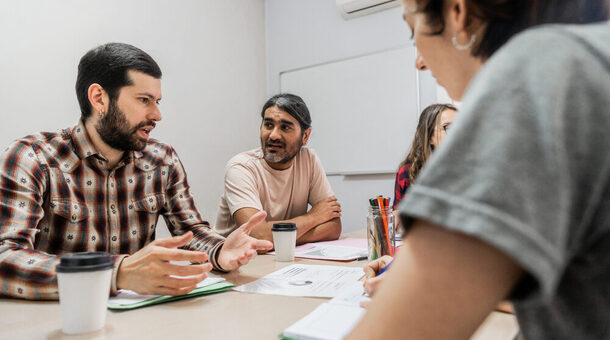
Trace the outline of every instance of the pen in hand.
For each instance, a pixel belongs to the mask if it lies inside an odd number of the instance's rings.
[[[389,268],[393,261],[393,258],[386,266],[381,269],[381,271],[376,275],[378,276],[385,272]]]
[[[390,269],[389,268],[393,261],[393,258],[389,263],[380,270],[375,276],[376,277],[378,277],[388,269]],[[371,294],[368,293],[368,290],[371,288],[367,288],[367,287],[366,280],[364,284],[365,288],[362,295],[370,296]]]

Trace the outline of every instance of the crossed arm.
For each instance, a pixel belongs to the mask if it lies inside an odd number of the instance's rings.
[[[419,220],[414,223],[390,270],[383,274],[385,277],[380,284],[367,313],[347,339],[383,339],[404,338],[408,335],[408,339],[466,339],[475,332],[477,328],[502,299],[506,297],[522,274],[521,268],[507,256],[495,248],[473,237],[447,230],[427,222]]]
[[[297,228],[297,244],[300,244],[317,241],[333,240],[338,239],[341,233],[341,223],[340,219],[341,213],[341,207],[336,197],[332,196],[315,203],[312,207],[306,214],[288,220],[276,221],[265,221],[256,226],[252,229],[251,236],[258,239],[273,241],[271,228],[274,223],[283,222],[291,222],[296,224]],[[243,224],[247,220],[253,215],[260,211],[254,208],[243,208],[238,210],[234,214],[234,218],[237,225]]]

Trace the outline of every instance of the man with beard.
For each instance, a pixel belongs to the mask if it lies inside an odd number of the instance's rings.
[[[271,229],[273,223],[282,222],[294,222],[297,227],[297,244],[317,241],[337,239],[341,233],[341,207],[331,189],[320,161],[312,149],[302,147],[307,144],[311,131],[311,118],[307,107],[301,98],[295,95],[285,93],[273,96],[264,105],[261,113],[262,121],[260,129],[260,148],[241,153],[233,157],[226,166],[225,181],[225,191],[221,199],[215,229],[219,234],[226,235],[260,211],[267,212],[267,221],[254,227],[251,234],[255,238],[273,241]],[[308,204],[313,206],[308,212]]]
[[[229,271],[247,263],[259,251],[270,250],[272,243],[249,237],[250,229],[265,219],[265,213],[255,215],[225,239],[211,230],[208,223],[202,219],[193,201],[184,169],[172,146],[148,138],[161,116],[158,105],[161,98],[161,69],[150,56],[134,46],[118,43],[111,43],[92,49],[83,56],[79,64],[76,91],[81,110],[81,119],[76,126],[53,133],[44,132],[17,140],[0,156],[0,290],[0,294],[27,299],[58,299],[58,290],[55,270],[60,254],[85,251],[107,251],[114,257],[111,294],[122,288],[145,294],[179,295],[192,291],[211,269]],[[164,216],[173,238],[153,241],[159,215]],[[196,264],[188,266],[175,265],[169,261],[189,261]]]

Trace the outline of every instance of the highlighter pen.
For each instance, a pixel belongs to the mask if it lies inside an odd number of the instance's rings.
[[[385,272],[388,268],[389,270],[389,268],[392,263],[394,259],[393,259],[383,268],[382,269],[377,275],[378,276]]]

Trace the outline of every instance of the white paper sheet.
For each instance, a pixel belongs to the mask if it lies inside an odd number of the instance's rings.
[[[364,293],[364,288],[361,281],[356,283],[346,286],[344,290],[338,295],[329,301],[329,303],[347,305],[356,307],[360,307],[360,303],[364,301],[369,301],[371,298]]]
[[[250,283],[235,288],[233,289],[243,292],[293,296],[316,297],[334,297],[342,293],[345,288],[353,285],[363,274],[363,270],[357,267],[312,265],[293,264]]]
[[[366,248],[364,249],[353,247],[311,243],[311,248],[295,251],[295,257],[301,257],[332,260],[349,260],[366,258],[368,252]]]
[[[329,301],[319,306],[313,311],[286,329],[283,333],[286,336],[299,339],[316,340],[339,340],[346,336],[355,326],[362,317],[366,310],[360,307],[360,302],[369,298],[363,295],[363,290],[362,283],[350,284],[342,293]]]
[[[109,302],[118,305],[125,305],[132,304],[153,298],[160,296],[161,295],[141,295],[137,293],[130,290],[120,290],[116,296],[109,298]],[[216,278],[218,277],[211,278],[209,277],[197,284],[197,288],[199,288],[220,282],[226,280],[223,278]]]

